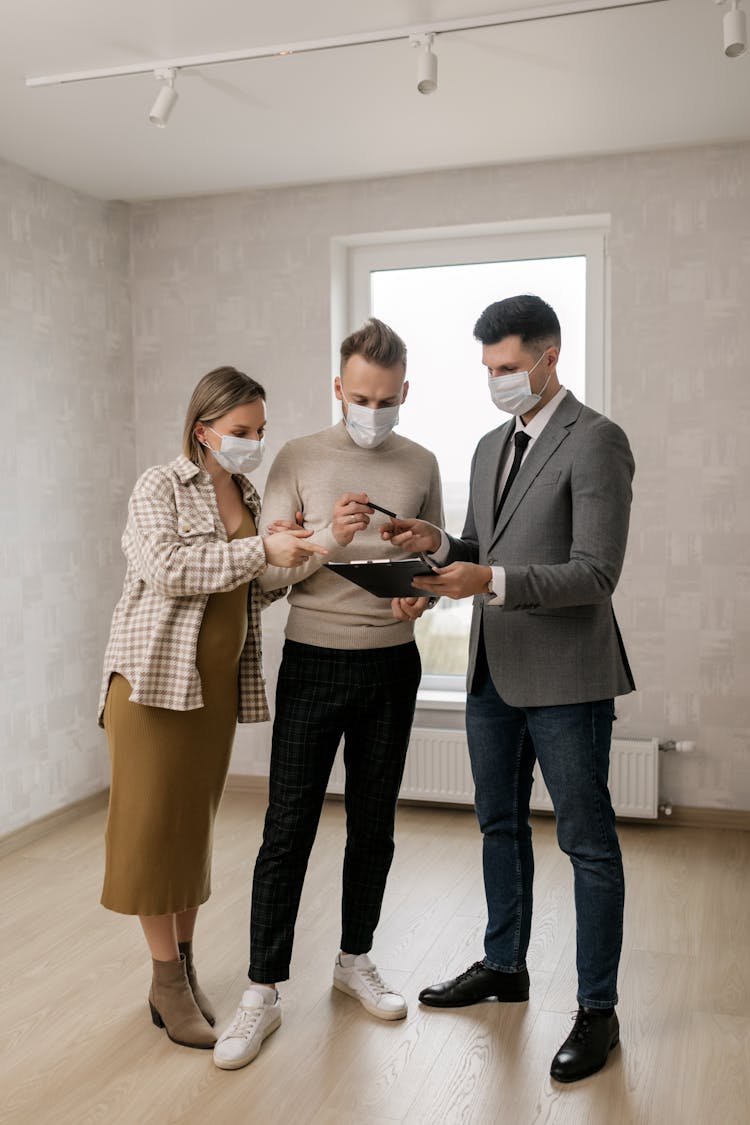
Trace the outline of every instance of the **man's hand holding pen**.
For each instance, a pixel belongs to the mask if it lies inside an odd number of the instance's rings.
[[[431,553],[439,549],[441,538],[439,529],[426,521],[415,519],[403,519],[395,518],[381,528],[381,538],[390,542],[397,547],[402,547],[416,553],[425,552]]]

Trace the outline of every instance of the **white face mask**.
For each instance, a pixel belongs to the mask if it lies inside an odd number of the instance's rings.
[[[380,445],[389,435],[398,422],[399,416],[399,405],[374,409],[350,403],[344,395],[342,390],[342,397],[347,406],[347,411],[344,419],[347,431],[354,442],[362,448],[374,448]]]
[[[541,401],[551,376],[551,371],[540,393],[531,392],[530,375],[540,363],[545,353],[544,351],[530,371],[522,371],[500,376],[488,375],[488,383],[493,403],[499,409],[513,415],[519,416],[527,413]]]
[[[206,427],[221,438],[220,450],[216,450],[209,446],[207,442],[203,442],[204,446],[209,449],[222,468],[233,474],[247,475],[261,464],[264,452],[264,439],[257,440],[241,438],[233,435],[221,435],[211,427]]]

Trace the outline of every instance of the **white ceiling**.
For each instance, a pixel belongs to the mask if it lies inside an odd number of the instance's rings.
[[[404,42],[378,44],[313,54],[229,64],[181,73],[178,79],[179,102],[166,130],[155,129],[146,119],[157,88],[150,75],[43,88],[25,88],[25,77],[275,44],[541,6],[539,0],[380,0],[377,4],[335,0],[287,0],[286,4],[243,0],[0,0],[0,156],[38,173],[102,198],[132,199],[235,190],[249,187],[358,178],[412,171],[748,139],[750,135],[750,54],[731,61],[722,54],[722,10],[710,0],[682,0],[443,36],[435,42],[440,67],[438,92],[428,97],[416,93],[416,53]]]

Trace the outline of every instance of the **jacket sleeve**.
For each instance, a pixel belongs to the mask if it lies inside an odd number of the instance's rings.
[[[542,607],[550,609],[604,603],[611,597],[621,573],[627,541],[634,469],[634,462],[627,438],[621,428],[603,417],[599,424],[592,427],[586,441],[572,463],[570,490],[571,500],[571,543],[568,560],[557,564],[506,565],[505,610]]]
[[[127,558],[143,581],[159,594],[169,597],[191,596],[231,590],[262,573],[266,566],[262,539],[258,536],[226,542],[217,538],[208,539],[210,527],[200,542],[191,543],[179,534],[177,509],[170,481],[157,471],[149,470],[137,482],[129,503],[129,516],[122,543]]]

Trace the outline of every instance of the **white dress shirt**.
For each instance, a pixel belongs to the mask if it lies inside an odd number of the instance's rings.
[[[520,416],[516,417],[515,432],[524,431],[530,439],[525,449],[519,472],[522,471],[523,461],[567,393],[566,388],[561,387],[548,403],[525,425]],[[493,566],[490,587],[489,604],[503,605],[505,598],[505,569],[501,566]],[[498,496],[501,496],[512,467],[514,450],[514,444],[512,440],[508,445],[505,453],[498,483]],[[448,538],[441,529],[441,540],[440,547],[431,557],[437,566],[444,566],[449,552]]]

